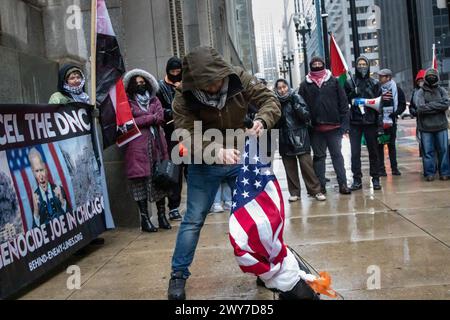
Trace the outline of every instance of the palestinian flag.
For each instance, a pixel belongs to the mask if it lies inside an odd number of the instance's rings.
[[[330,48],[330,52],[331,70],[333,76],[337,78],[343,88],[347,80],[348,68],[342,53],[333,35],[331,34]]]
[[[97,103],[100,107],[100,120],[103,136],[103,148],[107,148],[115,143],[120,147],[133,140],[141,135],[132,115],[131,109],[121,76],[125,73],[125,67],[116,36],[113,29],[106,5],[105,0],[97,0],[96,33],[96,95]]]
[[[438,61],[436,51],[436,46],[437,45],[433,44],[433,59],[431,68],[435,69],[434,70],[438,71]]]

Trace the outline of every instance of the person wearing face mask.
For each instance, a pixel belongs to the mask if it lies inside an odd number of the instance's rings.
[[[59,71],[57,89],[59,90],[50,96],[48,104],[65,104],[77,102],[81,103],[90,104],[90,97],[85,92],[86,79],[82,70],[80,67],[72,64],[63,65]],[[90,242],[91,245],[103,245],[105,242],[104,238],[98,237]],[[86,248],[82,248],[74,254],[80,256],[87,254]]]
[[[58,91],[53,94],[52,95],[49,100],[49,104],[66,104],[74,102],[77,102],[89,104],[90,100],[89,96],[85,92],[85,86],[86,80],[83,72],[79,66],[69,64],[62,67],[59,72],[58,81]]]
[[[319,201],[326,201],[325,195],[321,193],[321,185],[315,173],[312,160],[309,131],[310,123],[310,117],[308,109],[304,100],[290,88],[288,82],[283,79],[279,79],[275,84],[275,92],[281,104],[282,114],[280,119],[276,127],[280,130],[279,141],[279,151],[282,158],[286,173],[290,195],[289,202],[295,202],[299,200],[301,196],[301,186],[299,178],[298,163],[300,164],[301,172],[306,187],[309,195],[315,198]]]
[[[330,71],[325,68],[325,63],[323,59],[319,57],[313,57],[310,63],[310,72],[307,76],[305,81],[300,85],[299,94],[305,101],[310,113],[313,129],[311,135],[311,142],[314,155],[314,170],[321,183],[321,193],[326,194],[326,176],[325,178],[327,149],[329,149],[339,185],[339,193],[346,195],[351,193],[347,185],[347,181],[344,160],[341,150],[343,134],[348,131],[348,105],[347,98],[344,91],[339,84],[336,78],[333,77]]]
[[[125,156],[125,171],[130,183],[130,187],[133,198],[137,203],[139,208],[141,221],[141,230],[144,232],[156,232],[158,229],[151,223],[148,208],[148,202],[156,202],[159,228],[168,230],[172,228],[165,215],[165,197],[167,197],[167,191],[160,188],[152,182],[152,171],[155,165],[158,160],[166,160],[169,158],[163,129],[161,127],[164,123],[163,109],[159,100],[156,96],[159,86],[157,80],[149,73],[143,70],[138,69],[134,69],[125,74],[123,80],[124,86],[126,90],[134,119],[141,132],[142,135],[128,143],[124,148]]]
[[[418,142],[419,146],[419,149],[420,157],[422,157],[423,153],[421,138],[420,129],[419,131],[418,127],[417,108],[414,103],[414,98],[418,91],[423,87],[426,70],[422,69],[418,73],[415,80],[415,87],[412,93],[410,103],[409,110],[411,115],[416,118],[416,124],[417,128],[416,133],[416,138]]]
[[[172,104],[175,96],[175,90],[181,85],[182,79],[182,61],[177,57],[173,57],[168,60],[166,68],[166,75],[164,79],[159,81],[159,90],[157,94],[158,99],[160,100],[164,111],[164,120],[165,124],[163,126],[168,147],[169,156],[171,156],[173,148],[178,148],[178,142],[171,139],[174,131],[173,114]],[[183,180],[183,170],[179,170],[179,178],[178,183],[173,185],[173,187],[168,196],[169,219],[173,221],[182,219],[179,209],[181,201],[181,197]]]
[[[384,134],[383,123],[383,116],[374,109],[368,108],[363,105],[356,105],[352,102],[357,98],[372,99],[379,98],[382,94],[381,86],[377,80],[371,77],[370,72],[370,62],[366,57],[362,56],[357,59],[356,66],[355,78],[348,81],[345,85],[345,89],[348,99],[351,104],[350,115],[350,128],[351,158],[353,177],[353,182],[351,189],[354,191],[362,189],[361,150],[361,146],[362,136],[364,135],[369,153],[370,173],[374,190],[381,190],[382,188],[380,183],[379,166],[378,136]]]
[[[435,180],[437,170],[441,180],[446,181],[450,179],[450,170],[448,140],[448,122],[446,113],[449,109],[450,103],[447,90],[439,86],[439,74],[437,70],[429,68],[426,72],[423,85],[414,96],[414,103],[417,109],[418,123],[418,128],[421,133],[423,153],[423,160],[424,174],[426,181],[430,182]],[[436,157],[438,164],[438,168],[436,168]]]

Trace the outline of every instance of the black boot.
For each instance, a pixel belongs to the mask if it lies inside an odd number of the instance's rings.
[[[350,195],[351,193],[351,191],[346,184],[344,184],[339,186],[339,193],[343,195]]]
[[[157,208],[158,220],[159,228],[162,229],[168,230],[172,229],[172,228],[169,222],[166,217],[165,210],[165,202],[161,201],[156,203]]]
[[[374,190],[382,190],[382,187],[380,183],[380,179],[378,178],[373,178],[372,181]]]
[[[147,200],[138,201],[139,210],[140,210],[141,231],[144,232],[153,233],[158,231],[158,230],[152,223],[149,217],[148,210],[148,205]]]
[[[314,291],[304,280],[300,279],[297,283],[293,289],[287,292],[281,292],[279,296],[280,300],[320,300],[320,298]]]
[[[171,278],[169,283],[168,294],[168,300],[185,300],[186,298],[185,289],[186,281],[186,277],[184,277],[182,272],[175,272],[177,273],[172,273]]]

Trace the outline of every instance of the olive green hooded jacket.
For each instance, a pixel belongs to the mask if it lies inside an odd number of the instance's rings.
[[[281,116],[281,106],[274,93],[256,78],[238,67],[234,67],[227,63],[215,49],[208,47],[199,47],[186,56],[183,61],[183,78],[182,85],[177,89],[173,104],[175,128],[189,130],[193,144],[194,140],[194,121],[201,121],[203,132],[209,129],[217,129],[224,133],[228,129],[245,129],[244,121],[247,115],[249,105],[255,106],[258,111],[254,120],[261,120],[267,129],[273,128]],[[197,100],[192,92],[193,89],[204,89],[208,84],[225,78],[229,77],[229,88],[225,107],[221,110],[203,104]],[[212,144],[218,144],[214,142],[204,142],[199,146],[195,146],[192,150],[196,155]]]

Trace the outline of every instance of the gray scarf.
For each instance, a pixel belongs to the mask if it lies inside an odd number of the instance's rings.
[[[275,93],[280,102],[283,103],[289,100],[292,94],[293,94],[293,90],[291,89],[289,89],[289,90],[284,96],[280,95],[281,94],[277,91],[279,90],[275,90]]]
[[[138,104],[141,110],[146,111],[150,110],[149,109],[150,99],[150,95],[148,91],[146,91],[144,95],[143,95],[136,93],[135,97]]]
[[[222,88],[219,93],[211,95],[206,92],[202,90],[197,89],[193,89],[192,92],[197,100],[203,104],[212,107],[216,108],[220,110],[224,108],[226,103],[228,93],[229,83],[229,79],[228,77],[224,79],[224,83]]]
[[[390,80],[390,81],[386,83],[381,86],[382,92],[384,94],[389,91],[391,91],[393,98],[394,108],[394,112],[396,112],[398,108],[398,92],[397,85],[394,80]]]

